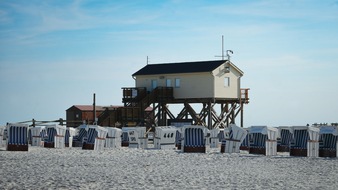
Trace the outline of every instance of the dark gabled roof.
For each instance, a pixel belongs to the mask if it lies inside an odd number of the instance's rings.
[[[138,71],[133,74],[132,76],[141,75],[152,75],[165,74],[186,73],[206,72],[210,72],[212,71],[227,61],[228,60],[216,60],[212,61],[204,61],[192,62],[172,63],[152,64],[147,65]]]

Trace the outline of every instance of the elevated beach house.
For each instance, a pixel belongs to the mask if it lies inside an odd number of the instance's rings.
[[[226,127],[228,123],[234,123],[238,113],[243,112],[243,105],[248,103],[248,89],[241,89],[241,79],[243,72],[231,62],[227,60],[216,60],[212,61],[204,61],[176,63],[148,64],[133,74],[132,76],[135,80],[135,87],[131,88],[123,88],[123,102],[125,107],[124,114],[126,121],[131,121],[138,122],[147,119],[144,110],[149,106],[153,106],[153,111],[155,116],[152,122],[156,125],[167,125],[169,120],[179,120],[189,118],[193,120],[193,124],[205,125],[209,128],[218,127]],[[168,108],[167,104],[183,104],[184,107],[178,116],[174,116]],[[189,103],[201,103],[203,108],[200,112],[196,112]],[[215,113],[214,104],[221,104],[221,111],[219,115]]]

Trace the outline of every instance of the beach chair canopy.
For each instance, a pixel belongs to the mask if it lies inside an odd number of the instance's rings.
[[[338,136],[338,127],[336,126],[320,126],[320,135],[325,134],[331,134],[335,136]]]
[[[155,138],[163,139],[164,138],[174,138],[175,140],[177,128],[169,126],[160,126],[155,128]]]
[[[292,126],[292,133],[295,134],[298,132],[296,131],[307,131],[308,137],[309,135],[309,140],[316,141],[320,140],[319,139],[319,133],[320,129],[318,127],[306,126]]]
[[[107,137],[120,138],[122,134],[123,131],[121,131],[123,130],[115,127],[106,127],[107,131],[108,129],[107,136]]]
[[[218,137],[219,133],[220,133],[220,129],[219,128],[215,128],[215,129],[210,130],[210,137],[213,138]]]
[[[92,135],[94,134],[89,134],[91,130],[92,131],[95,130],[96,132],[96,134],[94,138],[98,137],[99,138],[106,138],[108,131],[106,128],[96,125],[87,125],[87,129],[86,127],[87,133],[88,135]]]
[[[45,126],[37,126],[39,127],[34,127],[30,129],[31,131],[32,138],[33,137],[38,137],[38,136],[42,137],[45,135],[42,134],[42,130],[46,129],[45,128]]]
[[[241,142],[243,142],[243,141],[247,135],[247,131],[244,129],[234,124],[230,124],[229,129],[230,127],[229,137],[230,139],[237,140]]]
[[[57,135],[61,136],[65,136],[66,130],[67,129],[66,126],[63,126],[55,124],[53,125],[47,125],[46,128],[47,131],[50,131],[50,129],[55,129],[55,135],[53,132],[54,136]]]
[[[260,133],[264,135],[267,135],[267,138],[270,140],[277,140],[278,130],[277,128],[264,126],[254,126],[250,127],[249,133],[251,134],[256,133]]]

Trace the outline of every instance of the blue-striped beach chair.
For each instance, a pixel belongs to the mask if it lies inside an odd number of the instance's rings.
[[[35,146],[42,146],[44,145],[44,141],[43,141],[45,137],[45,126],[37,126],[39,127],[34,127],[30,129],[31,134],[32,144],[30,145]]]
[[[182,151],[184,152],[188,152],[205,153],[206,151],[206,139],[209,131],[206,127],[202,126],[196,126],[192,125],[190,126],[184,126],[182,129],[183,133],[182,134],[183,137],[182,142]]]
[[[81,125],[74,129],[76,129],[76,134],[77,135],[73,136],[73,142],[72,147],[83,147],[83,144],[87,137],[87,129],[86,131],[87,125],[85,124],[83,124]]]
[[[290,150],[290,156],[317,157],[319,156],[319,128],[315,127],[305,126],[293,126],[292,129],[293,139],[291,143]]]
[[[58,124],[52,124],[54,125],[50,125],[46,126],[47,138],[45,139],[44,146],[46,148],[65,148],[65,142],[66,126],[56,125]]]
[[[29,125],[25,124],[8,124],[7,127],[8,138],[7,141],[7,148],[5,148],[9,151],[28,151],[28,129]]]
[[[338,157],[338,153],[337,149],[338,145],[338,126],[320,126],[320,130],[319,147],[319,157]]]
[[[247,132],[247,134],[240,146],[240,150],[247,151],[249,151],[250,143],[249,137],[250,138],[249,132],[249,128],[244,128]]]
[[[225,138],[222,142],[221,149],[221,153],[239,153],[240,151],[240,146],[246,137],[248,132],[244,129],[234,124],[230,124],[228,128],[229,130],[228,138]]]
[[[105,143],[105,147],[110,148],[120,148],[121,146],[122,140],[121,142],[122,130],[120,128],[112,127],[106,127],[107,131],[108,130],[106,139]]]
[[[154,148],[157,149],[175,149],[176,147],[176,135],[177,129],[176,127],[168,126],[160,126],[155,128],[154,144]]]
[[[65,147],[73,147],[73,141],[74,135],[75,137],[77,133],[75,128],[69,127],[66,128],[65,139]]]
[[[277,152],[289,152],[290,150],[290,145],[292,141],[293,136],[292,133],[292,128],[290,127],[284,126],[281,126],[279,127],[278,128],[277,148]]]
[[[101,150],[103,149],[105,145],[105,141],[108,131],[106,128],[96,125],[87,125],[87,129],[86,127],[87,132],[87,136],[86,140],[83,144],[83,145],[82,149],[89,150]]]
[[[277,154],[277,139],[278,129],[276,128],[264,126],[252,126],[249,131],[250,139],[250,144],[249,153],[252,154],[262,154],[268,156],[272,156]]]

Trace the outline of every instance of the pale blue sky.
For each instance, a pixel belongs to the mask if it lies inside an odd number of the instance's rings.
[[[1,88],[0,99],[0,125],[32,119],[43,120],[52,120],[66,117],[66,109],[75,104],[92,104],[92,94],[96,93],[97,105],[121,105],[122,94],[121,87],[134,87],[134,82],[131,75],[146,64],[146,57],[150,56],[150,63],[191,61],[220,59],[214,56],[221,54],[221,36],[224,35],[225,49],[232,49],[234,53],[231,59],[244,73],[241,86],[250,88],[251,102],[245,108],[245,126],[265,124],[270,126],[311,124],[315,122],[338,122],[338,0],[316,0],[302,1],[285,0],[259,1],[201,1],[197,0],[147,1],[138,0],[132,1],[80,1],[57,0],[36,1],[32,0],[10,1],[2,0],[0,4],[0,84]]]

